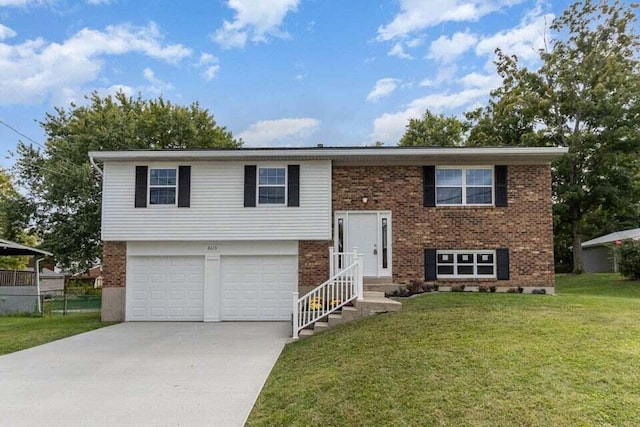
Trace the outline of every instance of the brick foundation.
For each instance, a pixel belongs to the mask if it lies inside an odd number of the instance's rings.
[[[333,211],[350,210],[388,210],[392,211],[393,277],[395,283],[407,283],[412,280],[424,280],[424,248],[449,249],[495,249],[499,247],[508,247],[510,252],[510,281],[481,281],[475,280],[437,281],[442,285],[465,283],[481,285],[536,287],[554,287],[553,260],[553,231],[551,205],[551,173],[549,165],[510,165],[508,169],[508,207],[423,207],[422,168],[418,166],[334,166],[332,181]],[[301,284],[310,277],[310,271],[300,269]],[[328,269],[327,265],[312,264],[323,273]],[[301,244],[300,251],[301,259],[306,259],[305,248]],[[362,202],[363,197],[367,197],[367,204]]]

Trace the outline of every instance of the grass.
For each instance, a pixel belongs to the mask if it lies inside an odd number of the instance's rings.
[[[575,425],[640,426],[640,283],[620,281],[617,275],[585,275],[577,277],[564,275],[557,278],[557,296],[471,293],[437,293],[405,301],[402,312],[377,316],[334,328],[320,335],[287,345],[273,370],[249,418],[248,425],[397,426],[424,425],[507,426],[571,426]]]
[[[65,316],[59,315],[41,317],[23,316],[6,316],[0,317],[0,355],[6,354],[32,347],[63,338],[106,326],[110,324],[101,322],[99,311],[89,313],[76,313]]]

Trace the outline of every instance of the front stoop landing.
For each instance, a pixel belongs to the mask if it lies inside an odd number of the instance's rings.
[[[338,312],[331,314],[312,325],[308,328],[304,329],[299,332],[299,338],[304,338],[319,333],[337,325],[357,320],[361,318],[377,314],[389,312],[396,312],[402,310],[402,303],[384,297],[384,291],[372,291],[366,290],[361,301],[354,300],[353,306],[345,306]]]

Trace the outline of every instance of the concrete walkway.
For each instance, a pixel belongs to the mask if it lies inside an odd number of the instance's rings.
[[[0,424],[10,426],[242,426],[291,331],[288,322],[237,323],[123,323],[0,357]]]

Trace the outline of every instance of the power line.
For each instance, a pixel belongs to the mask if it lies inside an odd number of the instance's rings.
[[[12,131],[28,140],[28,141],[37,145],[41,147],[46,150],[46,146],[38,142],[24,133],[0,119],[0,123]],[[60,158],[66,165],[75,167],[78,165],[75,165],[64,158]],[[65,169],[66,172],[71,172],[70,169],[66,168]],[[40,167],[50,172],[52,170]]]

